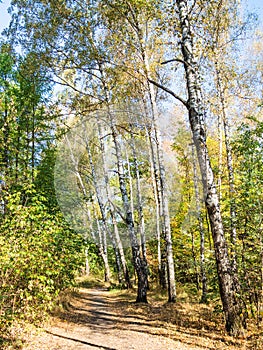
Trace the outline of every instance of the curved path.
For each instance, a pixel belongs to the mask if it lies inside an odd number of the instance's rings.
[[[159,316],[163,309],[159,307],[154,308],[148,305],[136,305],[129,301],[121,300],[110,292],[102,289],[81,289],[79,296],[73,298],[68,310],[55,317],[48,328],[32,337],[25,349],[30,350],[57,350],[61,349],[70,350],[87,350],[91,349],[112,350],[194,350],[206,349],[208,350],[219,349],[236,349],[233,343],[221,342],[220,338],[212,337],[209,331],[200,334],[191,331],[187,327],[183,327],[159,320]]]

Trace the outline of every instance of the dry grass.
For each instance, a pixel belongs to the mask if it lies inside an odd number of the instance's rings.
[[[235,338],[228,336],[225,331],[224,324],[224,317],[219,303],[211,303],[208,305],[198,303],[195,297],[187,295],[187,293],[179,288],[178,298],[178,302],[174,303],[167,303],[167,299],[166,294],[156,288],[148,293],[148,304],[138,304],[134,303],[136,296],[136,291],[132,290],[111,290],[107,299],[115,313],[121,318],[129,316],[130,318],[139,319],[150,325],[148,332],[152,334],[160,334],[187,343],[194,344],[204,349],[224,349],[235,350],[240,349],[259,350],[263,349],[263,324],[257,325],[254,319],[248,320],[248,328],[245,337]],[[183,300],[196,300],[191,302],[187,302]]]

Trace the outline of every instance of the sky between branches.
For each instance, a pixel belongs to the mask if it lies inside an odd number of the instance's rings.
[[[250,11],[257,13],[260,22],[259,25],[263,32],[263,4],[262,0],[242,0],[242,4],[243,3],[245,8],[246,8]],[[2,30],[8,26],[10,19],[10,15],[9,15],[7,10],[10,5],[11,0],[2,0],[2,2],[0,2],[0,32],[2,32]]]

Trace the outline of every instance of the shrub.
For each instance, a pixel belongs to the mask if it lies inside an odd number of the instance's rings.
[[[52,307],[57,295],[63,290],[74,284],[74,278],[84,261],[84,245],[83,238],[69,229],[60,213],[50,214],[47,207],[45,198],[36,194],[35,190],[31,187],[25,191],[20,191],[6,197],[7,205],[1,219],[0,228],[0,327],[2,331],[7,330],[14,320],[21,319],[36,320]]]

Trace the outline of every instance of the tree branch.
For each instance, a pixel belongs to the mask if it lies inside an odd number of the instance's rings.
[[[171,95],[176,99],[180,101],[181,103],[185,105],[188,110],[189,106],[189,105],[187,101],[186,101],[182,98],[173,92],[173,91],[166,87],[150,79],[148,79],[148,81],[157,87],[161,89]]]
[[[173,59],[168,60],[160,63],[162,64],[160,65],[164,65],[172,62],[178,62],[186,65],[190,65],[182,59],[176,58]]]

